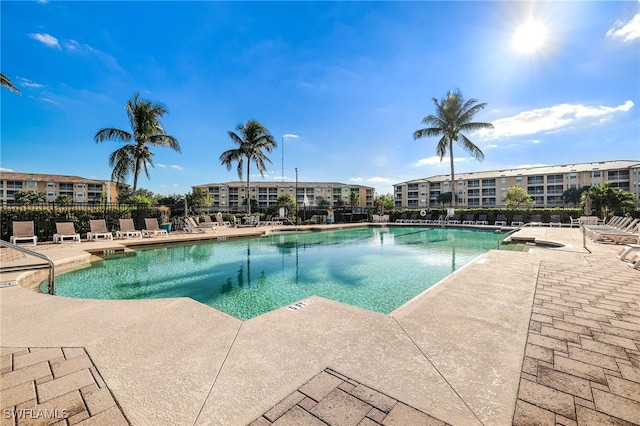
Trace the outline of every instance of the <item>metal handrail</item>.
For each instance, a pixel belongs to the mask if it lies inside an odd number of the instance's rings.
[[[53,260],[47,256],[43,254],[9,242],[0,239],[0,245],[15,249],[19,251],[39,258],[44,260],[48,263],[49,267],[49,289],[48,293],[51,295],[55,295],[55,266]],[[24,270],[28,270],[37,265],[23,265],[25,266]]]

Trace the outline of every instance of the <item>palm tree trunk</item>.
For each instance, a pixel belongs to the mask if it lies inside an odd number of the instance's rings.
[[[454,209],[457,208],[457,200],[455,186],[454,164],[453,145],[451,140],[449,140],[450,163],[451,171],[451,187],[452,197]]]
[[[250,184],[250,166],[251,158],[247,156],[247,195],[246,199],[247,205],[247,211],[249,216],[251,215]]]

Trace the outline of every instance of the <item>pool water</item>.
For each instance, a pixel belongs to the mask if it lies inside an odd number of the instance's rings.
[[[382,313],[389,313],[482,253],[496,248],[505,236],[486,231],[434,228],[383,227],[304,233],[286,233],[251,239],[241,239],[141,250],[132,256],[109,259],[94,263],[91,267],[69,272],[56,278],[56,294],[62,296],[102,299],[132,299],[188,297],[242,319],[248,319],[315,295]]]

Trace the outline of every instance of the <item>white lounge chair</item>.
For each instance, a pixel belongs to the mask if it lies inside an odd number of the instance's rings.
[[[133,219],[119,219],[120,230],[116,231],[116,238],[142,238],[142,234],[140,230],[136,230],[134,224]]]
[[[147,229],[142,230],[142,237],[163,236],[168,236],[168,231],[159,227],[159,224],[157,218],[145,218],[145,228]]]
[[[232,224],[228,221],[224,221],[223,218],[223,216],[221,212],[218,212],[216,215],[216,220],[219,226],[225,226],[230,227],[231,225]]]
[[[511,225],[513,227],[523,226],[524,225],[523,216],[521,215],[514,215]]]
[[[90,232],[87,233],[87,239],[90,241],[97,241],[100,239],[113,240],[113,234],[107,230],[106,223],[104,219],[97,219],[95,220],[90,220]]]
[[[197,223],[194,218],[190,217],[186,217],[182,220],[184,221],[183,230],[188,233],[205,233],[207,230],[212,228],[203,227],[199,227],[198,221]]]
[[[496,217],[496,221],[494,223],[495,226],[506,226],[507,224],[507,219],[505,215],[501,214],[500,214]]]
[[[62,243],[66,240],[70,240],[77,243],[81,242],[80,234],[76,233],[73,222],[63,222],[61,223],[56,223],[56,232],[53,236],[54,243]]]
[[[21,241],[31,241],[34,246],[37,242],[37,237],[34,233],[34,221],[14,221],[12,224],[13,234],[10,238],[10,243],[17,244]]]

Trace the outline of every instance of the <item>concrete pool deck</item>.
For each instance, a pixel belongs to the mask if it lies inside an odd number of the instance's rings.
[[[57,400],[59,410],[69,410],[81,424],[113,424],[115,410],[122,414],[124,424],[144,425],[345,424],[441,424],[468,425],[625,423],[640,424],[640,271],[632,270],[614,256],[619,246],[588,242],[586,251],[578,228],[523,228],[517,236],[561,243],[559,248],[533,246],[526,252],[491,250],[390,314],[383,315],[311,295],[296,311],[285,307],[244,322],[187,298],[127,301],[82,300],[41,294],[16,286],[0,288],[0,345],[2,349],[2,410],[49,406]],[[60,264],[70,259],[77,264],[89,260],[88,250],[120,248],[119,241],[37,246]],[[230,237],[263,231],[259,228],[222,229],[207,236]],[[207,237],[174,234],[165,240]],[[4,274],[0,280],[9,281],[16,276]],[[75,363],[77,369],[58,367]]]

